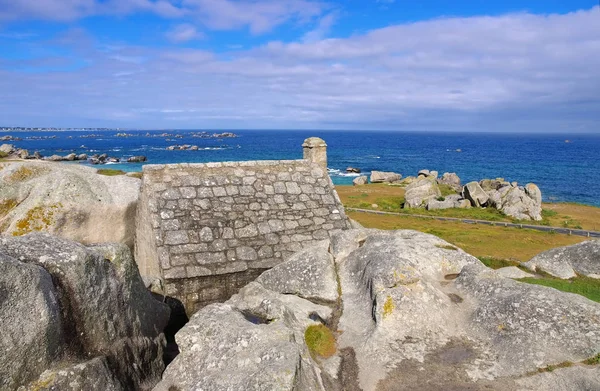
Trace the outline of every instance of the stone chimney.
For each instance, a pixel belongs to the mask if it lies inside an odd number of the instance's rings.
[[[303,149],[303,158],[310,161],[319,164],[327,173],[327,145],[323,139],[316,137],[312,137],[307,139],[306,139],[302,145]]]

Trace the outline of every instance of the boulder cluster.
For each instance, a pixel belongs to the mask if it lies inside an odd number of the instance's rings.
[[[59,155],[43,156],[37,150],[32,154],[26,149],[19,149],[11,144],[4,144],[0,146],[0,153],[2,153],[6,156],[27,160],[33,159],[57,162],[66,161],[82,161],[94,165],[110,163],[118,163],[122,162],[121,158],[108,156],[107,154],[96,154],[92,155],[71,153],[63,156]],[[123,160],[124,162],[135,163],[146,162],[147,158],[144,156],[133,156]]]
[[[539,187],[532,183],[520,187],[517,182],[509,183],[502,178],[492,179],[484,179],[478,182],[474,181],[463,186],[460,179],[456,173],[445,173],[438,179],[438,171],[420,170],[416,177],[410,176],[402,179],[402,175],[391,172],[384,172],[372,171],[370,179],[370,183],[387,183],[406,187],[404,208],[424,208],[428,210],[434,210],[454,208],[485,208],[489,207],[494,208],[513,218],[520,220],[542,220],[542,196]],[[368,183],[368,177],[361,176],[354,179],[353,185],[364,185]],[[442,195],[441,185],[445,189]]]
[[[507,277],[505,272],[489,269],[477,259],[436,237],[414,231],[387,231],[356,229],[334,233],[329,241],[294,254],[288,261],[269,270],[224,303],[208,305],[191,317],[190,321],[176,336],[181,353],[167,368],[155,390],[277,390],[281,391],[328,390],[484,390],[501,391],[591,390],[600,388],[600,367],[585,364],[600,351],[600,305],[581,296],[565,293],[546,287],[519,282]]]

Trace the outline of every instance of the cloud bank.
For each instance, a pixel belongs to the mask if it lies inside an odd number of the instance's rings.
[[[1,60],[0,65],[0,90],[11,92],[0,97],[0,113],[7,124],[78,126],[109,126],[157,128],[298,128],[511,131],[600,132],[600,11],[598,7],[568,14],[537,15],[522,13],[490,17],[444,18],[380,28],[345,38],[326,39],[326,31],[335,20],[322,4],[300,0],[243,2],[223,0],[182,0],[177,2],[126,0],[118,12],[128,12],[133,6],[175,17],[178,12],[190,12],[209,29],[245,28],[257,35],[291,19],[321,18],[315,29],[292,42],[272,41],[249,49],[215,52],[177,47],[161,48],[114,45],[75,33],[73,40],[54,40],[51,44],[70,55],[24,60]],[[71,18],[112,3],[89,0],[43,0],[44,4],[65,6],[63,16]],[[201,36],[194,26],[185,24],[173,29],[171,40],[184,42]],[[10,9],[0,2],[5,18],[23,12],[33,1],[20,0]]]

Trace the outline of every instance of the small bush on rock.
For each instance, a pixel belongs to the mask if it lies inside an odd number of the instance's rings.
[[[321,325],[313,325],[308,327],[305,332],[305,341],[313,357],[318,356],[325,358],[331,357],[336,351],[336,342],[335,337],[331,330],[324,325],[320,324]]]

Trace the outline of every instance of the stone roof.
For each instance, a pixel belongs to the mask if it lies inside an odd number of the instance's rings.
[[[189,164],[145,165],[141,197],[137,218],[136,259],[143,275],[161,277],[166,281],[243,272],[253,269],[264,270],[281,262],[294,252],[323,239],[327,239],[331,230],[349,228],[343,207],[328,175],[319,165],[305,160],[277,160]]]

